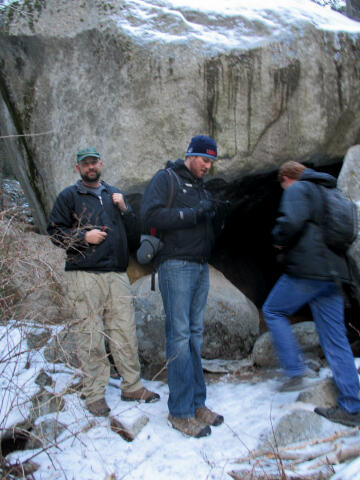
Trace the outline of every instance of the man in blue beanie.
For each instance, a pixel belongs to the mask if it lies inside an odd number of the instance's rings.
[[[216,426],[222,424],[225,419],[205,406],[206,389],[201,360],[201,350],[203,338],[203,319],[209,288],[209,275],[208,262],[216,235],[222,231],[226,211],[222,204],[216,204],[205,187],[203,177],[210,169],[217,156],[216,142],[210,137],[203,135],[193,137],[187,149],[185,161],[178,159],[175,163],[168,162],[167,169],[158,171],[148,185],[143,198],[141,214],[145,233],[155,234],[161,237],[163,245],[156,257],[156,263],[158,267],[159,285],[166,315],[166,344],[167,370],[169,390],[169,421],[174,428],[189,436],[202,437],[211,434],[210,426]]]

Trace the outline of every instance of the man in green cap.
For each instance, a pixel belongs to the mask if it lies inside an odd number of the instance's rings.
[[[128,242],[133,240],[138,234],[135,215],[120,190],[100,180],[101,172],[103,164],[95,148],[90,147],[78,152],[77,157],[76,169],[81,178],[77,183],[64,189],[58,196],[49,218],[48,231],[54,244],[66,249],[65,273],[69,289],[69,297],[75,311],[78,342],[78,353],[83,373],[83,386],[82,395],[90,412],[97,416],[107,416],[110,410],[105,399],[105,390],[110,374],[110,366],[105,345],[106,340],[118,371],[122,378],[121,389],[121,399],[125,401],[143,401],[147,403],[159,400],[159,395],[146,389],[141,383],[134,310],[129,281],[126,271],[129,259]]]

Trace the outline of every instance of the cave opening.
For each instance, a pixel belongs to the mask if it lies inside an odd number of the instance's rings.
[[[273,250],[271,239],[271,232],[276,218],[276,214],[282,192],[277,180],[277,171],[266,173],[260,173],[246,177],[223,188],[210,181],[208,185],[214,196],[230,202],[229,214],[223,232],[217,241],[211,260],[211,264],[218,269],[260,309],[267,295],[280,273]]]
[[[282,190],[277,180],[277,169],[247,176],[238,181],[230,183],[217,180],[211,180],[206,184],[216,199],[230,200],[230,210],[224,230],[218,239],[210,263],[217,269],[252,301],[260,311],[260,331],[265,331],[266,327],[262,321],[261,308],[268,294],[282,272],[282,268],[277,261],[276,252],[272,244],[271,232],[274,226],[281,197]],[[360,308],[358,302],[351,294],[350,289],[345,289],[345,317],[351,342],[359,340],[359,334],[351,325],[360,330]],[[322,167],[317,167],[310,163],[304,163],[315,170],[329,173],[337,178],[342,166],[342,158]],[[312,320],[312,315],[309,307],[305,306],[290,319],[294,322]]]

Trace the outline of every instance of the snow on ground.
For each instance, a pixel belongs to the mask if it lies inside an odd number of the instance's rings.
[[[47,415],[47,419],[53,417],[68,427],[57,439],[57,445],[39,454],[40,450],[14,452],[7,457],[12,461],[18,459],[22,461],[31,457],[40,467],[33,477],[37,480],[69,479],[82,480],[105,480],[107,475],[116,474],[116,479],[137,480],[217,480],[230,478],[227,473],[239,467],[235,461],[257,447],[262,434],[269,431],[281,416],[299,407],[294,403],[298,393],[277,393],[282,378],[279,371],[275,371],[272,379],[258,381],[242,381],[227,373],[208,386],[208,405],[225,416],[225,423],[218,427],[213,427],[211,436],[201,439],[187,438],[167,424],[167,408],[168,386],[160,381],[145,382],[146,386],[160,393],[161,401],[154,404],[142,404],[123,402],[120,398],[119,381],[112,379],[105,394],[113,414],[127,424],[131,424],[142,415],[147,415],[150,420],[133,442],[127,442],[109,428],[109,419],[92,416],[84,407],[84,402],[75,394],[65,395],[66,406],[63,411]],[[49,391],[60,392],[74,380],[74,372],[62,365],[47,364],[40,351],[29,353],[24,350],[24,343],[17,329],[0,327],[0,357],[3,361],[10,346],[22,345],[22,349],[11,349],[16,355],[16,368],[4,368],[2,374],[8,372],[14,392],[22,392],[21,401],[12,403],[12,415],[4,418],[8,405],[4,403],[4,377],[2,377],[2,391],[0,400],[3,428],[5,422],[8,427],[21,417],[17,403],[25,413],[26,401],[34,392],[34,382],[29,382],[29,377],[34,379],[42,368],[50,374],[55,381],[55,387],[46,387]],[[346,465],[337,466],[334,480],[360,480],[360,458]],[[324,437],[347,428],[324,421]],[[301,404],[301,408],[312,410],[313,406],[309,404]],[[322,369],[321,378],[329,375],[328,369]],[[356,362],[360,367],[360,358]],[[45,416],[36,421],[43,421]]]

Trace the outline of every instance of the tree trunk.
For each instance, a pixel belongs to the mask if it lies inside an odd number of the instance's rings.
[[[356,20],[360,21],[360,0],[346,0],[346,12],[347,16],[355,20]]]

